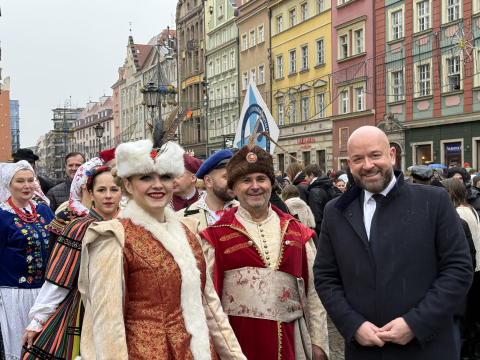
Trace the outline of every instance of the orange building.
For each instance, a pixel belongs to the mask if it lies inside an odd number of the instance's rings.
[[[0,162],[4,162],[8,161],[11,157],[11,136],[10,113],[10,78],[6,77],[3,83],[4,84],[0,83]]]

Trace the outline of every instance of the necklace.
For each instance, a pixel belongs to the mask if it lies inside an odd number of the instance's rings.
[[[35,207],[31,201],[29,201],[30,209],[31,207],[32,214],[28,214],[23,211],[23,210],[19,208],[14,205],[12,200],[9,196],[8,203],[12,208],[21,220],[26,223],[33,223],[37,220],[37,215]]]

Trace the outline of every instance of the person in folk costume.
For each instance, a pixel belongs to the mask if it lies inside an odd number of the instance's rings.
[[[28,313],[36,298],[44,281],[47,259],[47,249],[49,238],[49,231],[47,227],[54,216],[49,207],[44,204],[38,204],[32,200],[35,190],[35,176],[34,171],[27,161],[23,160],[13,164],[0,164],[0,171],[0,320],[5,356],[6,360],[19,360],[21,355],[21,342],[24,331],[29,322]]]
[[[196,186],[197,179],[196,174],[202,164],[202,161],[194,157],[184,153],[183,156],[183,160],[185,169],[181,176],[174,179],[173,195],[169,205],[175,211],[179,211],[190,206],[198,200],[201,194],[200,193]]]
[[[247,143],[227,163],[228,185],[234,192],[240,202],[240,206],[229,210],[220,220],[200,233],[209,266],[209,272],[213,274],[215,288],[222,301],[223,309],[227,315],[244,353],[249,360],[264,359],[327,359],[329,351],[326,313],[315,291],[312,269],[316,251],[312,240],[316,233],[304,226],[297,220],[268,203],[274,180],[273,156],[256,145],[258,121]],[[261,132],[265,136],[270,139],[267,133]]]
[[[80,336],[84,310],[77,284],[77,277],[80,264],[82,240],[88,228],[92,223],[114,219],[118,215],[121,196],[122,192],[120,187],[114,183],[110,167],[100,167],[92,170],[87,180],[86,186],[92,205],[88,215],[73,220],[63,230],[62,234],[58,237],[48,264],[45,282],[30,313],[31,323],[27,328],[23,338],[23,347],[22,360],[48,360],[56,358],[70,360],[78,359],[80,352]]]
[[[69,201],[61,204],[56,211],[55,217],[49,225],[50,235],[48,254],[50,256],[57,239],[65,230],[72,220],[88,215],[91,203],[90,197],[87,189],[86,188],[86,183],[91,172],[95,168],[102,166],[102,161],[98,158],[93,158],[78,168],[78,169],[72,182],[70,190]]]
[[[177,212],[177,216],[182,217],[192,217],[200,221],[199,232],[218,221],[223,214],[234,206],[238,206],[238,202],[234,200],[235,196],[232,190],[227,187],[227,176],[226,165],[233,154],[231,150],[225,149],[217,152],[208,158],[197,171],[196,175],[197,179],[204,180],[206,187],[206,192],[200,195],[199,200],[188,207]]]
[[[173,138],[176,128],[186,115],[186,111],[182,111],[176,118],[171,115],[164,128],[162,120],[156,120],[154,131],[150,125],[154,139],[120,144],[116,150],[117,167],[113,170],[117,184],[121,184],[129,194],[129,201],[116,219],[95,224],[89,228],[83,242],[79,282],[79,289],[86,307],[81,339],[82,360],[114,360],[193,359],[197,360],[222,359],[245,359],[235,336],[222,309],[221,304],[206,270],[206,263],[198,237],[190,229],[198,228],[198,220],[186,218],[179,220],[173,210],[168,207],[173,191],[173,180],[184,172],[183,149],[169,140]]]

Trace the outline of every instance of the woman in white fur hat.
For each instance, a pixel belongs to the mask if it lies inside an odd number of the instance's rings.
[[[169,132],[162,132],[162,123],[157,123],[155,141],[145,140],[119,145],[116,150],[117,167],[115,181],[123,186],[130,199],[116,220],[98,223],[88,229],[84,240],[79,280],[79,287],[85,306],[85,314],[81,340],[82,360],[107,359],[123,360],[180,359],[218,359],[217,354],[223,359],[244,359],[237,340],[223,311],[206,268],[206,264],[200,243],[196,235],[198,220],[187,218],[189,227],[179,221],[174,212],[168,206],[173,194],[173,179],[184,173],[183,148],[165,139]]]

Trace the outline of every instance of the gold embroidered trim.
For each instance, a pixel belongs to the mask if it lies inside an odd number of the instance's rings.
[[[282,261],[285,248],[284,239],[290,220],[286,220],[284,227],[282,230],[281,235],[281,243],[280,252],[277,263],[274,269],[274,270],[278,270]]]
[[[265,267],[268,268],[267,261],[257,245],[250,236],[247,232],[242,229],[232,225],[229,225],[229,227],[237,231],[245,236],[250,240],[253,242],[253,247],[254,245],[256,249],[263,262]]]
[[[224,254],[230,254],[238,250],[249,247],[248,243],[242,243],[233,246],[225,250]]]
[[[295,246],[302,250],[303,250],[303,247],[301,243],[297,241],[291,240],[290,241],[290,246]]]
[[[297,232],[290,230],[288,231],[287,231],[286,235],[294,235],[300,237],[301,237],[302,234],[299,232]]]
[[[237,233],[233,233],[228,235],[223,236],[218,240],[220,241],[227,241],[237,237],[241,237],[241,235]]]
[[[282,322],[277,322],[278,336],[278,360],[281,360],[281,356],[282,342],[282,327],[281,329]]]

